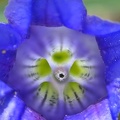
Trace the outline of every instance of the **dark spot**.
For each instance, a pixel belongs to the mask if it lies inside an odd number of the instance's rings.
[[[54,96],[52,96],[52,99],[56,99],[56,97]]]
[[[39,80],[39,76],[34,79],[32,80],[36,81]]]
[[[38,91],[37,93],[37,97],[39,95]]]
[[[37,73],[32,73],[28,74],[28,77],[33,77],[37,75]]]
[[[79,85],[78,88],[79,86],[79,88],[82,92],[83,94],[85,92],[83,88]]]
[[[48,88],[45,93],[44,97],[41,104],[43,106],[46,101],[48,93]]]
[[[56,104],[56,101],[55,101],[51,99],[48,101],[50,101],[50,105],[54,106],[52,105]]]
[[[67,99],[71,99],[70,98],[67,94],[66,97]]]
[[[39,88],[38,91],[41,91],[41,88]]]
[[[78,88],[82,90],[82,88],[80,85],[77,87],[80,87]]]
[[[64,78],[64,74],[60,73],[62,74],[59,74],[60,79],[61,78]]]

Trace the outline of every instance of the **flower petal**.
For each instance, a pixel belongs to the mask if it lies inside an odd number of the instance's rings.
[[[7,81],[8,76],[9,72],[12,67],[15,60],[16,50],[18,46],[21,42],[21,36],[17,33],[15,29],[8,24],[0,24],[0,79],[4,81]]]
[[[85,110],[81,113],[74,115],[71,116],[67,116],[63,119],[66,120],[90,120],[88,119],[93,120],[112,120],[112,119],[109,107],[109,103],[107,99],[106,99],[102,101],[101,102],[91,106]]]
[[[21,42],[21,40],[22,42],[21,37],[15,28],[14,29],[11,25],[7,24],[4,24],[0,23],[0,49],[6,50],[10,49],[8,50],[12,50],[16,49]]]
[[[28,119],[30,120],[46,120],[44,119],[39,115],[33,111],[28,108],[23,101],[18,98],[17,96],[17,92],[14,91],[4,83],[1,80],[0,82],[0,119],[5,120],[10,120],[8,119],[14,120],[12,119],[16,120],[20,120],[20,119],[22,120],[30,118]]]
[[[86,16],[87,12],[86,14],[86,9],[84,5],[82,0],[71,0],[73,1],[65,0],[55,0],[56,7],[60,15],[62,23],[63,24],[67,27],[77,30],[82,30],[83,24],[85,20]],[[66,9],[63,9],[64,8]]]
[[[36,0],[32,2],[32,0],[25,0],[27,1],[19,0],[10,0],[5,12],[5,15],[10,23],[18,29],[19,29],[22,34],[23,35],[27,33],[28,29],[29,26],[31,22],[31,17],[32,19],[32,24],[37,24],[47,26],[60,26],[64,25],[67,27],[77,30],[82,30],[83,24],[85,20],[86,14],[86,10],[82,0],[74,0],[70,2],[68,1],[70,0]],[[65,10],[63,9],[64,7],[65,9]]]
[[[5,82],[7,82],[9,72],[13,66],[13,65],[15,61],[16,51],[14,50],[9,51],[8,49],[8,51],[4,50],[0,50],[0,79]]]
[[[84,25],[84,29],[83,32],[88,34],[95,35],[104,35],[110,33],[115,32],[119,30],[120,30],[120,24],[119,23],[115,23],[105,20],[103,20],[95,16],[87,16],[86,21]]]
[[[112,115],[113,119],[119,120],[118,117],[120,113],[120,102],[117,101],[120,101],[120,76],[119,78],[115,78],[118,76],[116,76],[111,83],[107,86],[109,97],[110,108]],[[116,71],[120,68],[120,63],[115,65],[118,66],[114,68],[117,68],[113,70],[116,70],[111,74],[115,75],[113,74],[117,72]],[[119,71],[119,77],[120,75],[120,69]],[[110,71],[111,70],[107,71],[110,72]]]
[[[106,65],[106,82],[108,82],[109,83],[107,87],[108,91],[109,99],[110,103],[110,107],[113,118],[114,119],[118,119],[118,116],[120,112],[120,105],[118,101],[120,101],[120,31],[119,31],[109,34],[96,37],[96,39],[98,43],[100,50],[101,50],[101,54]]]
[[[9,22],[11,24],[19,30],[22,35],[28,34],[27,33],[31,20],[31,12],[32,0],[24,0],[26,1],[22,0],[10,0],[7,7],[6,6],[5,15]]]
[[[33,17],[32,22],[33,24],[37,24],[47,26],[61,26],[62,24],[59,14],[59,12],[57,10],[56,5],[55,5],[53,0],[35,0],[33,3],[33,9],[32,14],[33,12],[32,17]]]
[[[107,71],[114,69],[116,71],[112,72],[111,73],[112,76],[111,77],[108,75],[109,76],[107,80],[109,81],[113,81],[114,78],[120,77],[120,75],[118,71],[119,66],[120,52],[120,48],[119,50],[120,46],[120,31],[118,31],[110,34],[99,36],[96,37],[96,38],[99,48],[100,49],[103,60],[104,61],[106,66],[107,66]]]

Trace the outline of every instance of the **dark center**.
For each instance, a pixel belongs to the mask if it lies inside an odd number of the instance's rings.
[[[59,74],[59,77],[62,78],[64,77],[64,74],[60,73],[62,74]]]

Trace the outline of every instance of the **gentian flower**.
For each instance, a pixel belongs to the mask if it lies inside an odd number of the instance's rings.
[[[0,90],[0,117],[5,120],[14,119],[16,120],[25,119],[37,120],[42,119],[40,114],[48,120],[85,120],[89,119],[96,120],[102,119],[103,120],[117,120],[120,111],[119,94],[120,89],[119,87],[120,83],[119,56],[120,53],[119,48],[119,36],[120,24],[102,20],[95,16],[91,16],[87,15],[86,9],[82,1],[83,0],[74,0],[70,1],[66,0],[38,0],[34,1],[30,0],[22,1],[24,0],[10,0],[5,11],[6,18],[8,19],[8,24],[0,24]]]

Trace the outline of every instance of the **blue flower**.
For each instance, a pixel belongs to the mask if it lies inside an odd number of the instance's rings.
[[[5,13],[9,23],[7,24],[0,24],[0,90],[0,118],[7,120],[10,119],[37,119],[41,119],[39,115],[34,112],[30,115],[30,109],[26,107],[26,105],[37,112],[42,115],[48,120],[58,119],[73,120],[81,119],[82,120],[90,119],[95,120],[99,119],[106,120],[113,120],[117,119],[120,112],[120,103],[118,102],[120,98],[120,85],[119,54],[120,56],[119,45],[120,42],[119,37],[120,24],[102,20],[95,16],[88,16],[87,12],[82,0],[76,0],[72,1],[64,0],[38,0],[34,1],[30,0],[22,1],[24,0],[11,0],[6,8]],[[101,59],[101,55],[104,62],[104,65]],[[18,110],[16,111],[16,106]]]

